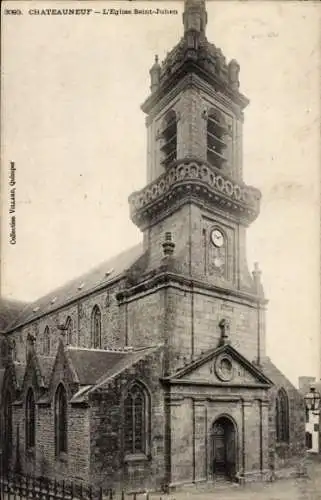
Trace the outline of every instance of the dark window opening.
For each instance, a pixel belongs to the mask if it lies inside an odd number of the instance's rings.
[[[50,327],[46,326],[43,336],[43,348],[42,350],[44,355],[48,356],[50,353],[50,333],[49,328]]]
[[[26,414],[25,421],[26,429],[25,427],[26,435],[26,448],[27,450],[31,449],[35,447],[35,432],[36,428],[35,413],[35,401],[33,389],[29,389],[26,399]]]
[[[4,470],[7,470],[12,457],[12,399],[10,391],[6,391],[4,398],[4,426],[1,437],[3,444],[3,461],[2,463]]]
[[[282,389],[278,391],[276,402],[276,438],[278,442],[289,442],[289,415],[288,398],[286,392]]]
[[[61,383],[57,389],[55,397],[55,448],[56,456],[58,456],[62,453],[67,453],[67,398],[66,391],[63,385]]]
[[[130,389],[125,399],[124,404],[125,430],[125,453],[132,454],[147,453],[148,430],[149,408],[149,400],[147,392],[139,384],[134,384]]]
[[[312,448],[312,434],[309,432],[307,432],[305,433],[306,447],[308,450]]]
[[[94,348],[101,348],[101,313],[99,307],[96,305],[93,309],[92,313],[91,328],[91,346]]]
[[[17,349],[15,340],[12,341],[11,350],[11,357],[13,362],[17,361]]]
[[[73,326],[71,318],[68,316],[66,323],[66,341],[67,345],[72,345],[73,337],[72,339],[73,331]]]

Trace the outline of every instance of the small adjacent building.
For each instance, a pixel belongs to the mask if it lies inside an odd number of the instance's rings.
[[[245,109],[250,101],[240,92],[239,65],[235,60],[227,61],[221,50],[206,38],[207,15],[204,0],[186,0],[183,18],[183,35],[161,64],[156,58],[151,70],[151,93],[142,106],[146,119],[148,148],[147,163],[147,185],[129,197],[131,219],[142,232],[142,242],[33,303],[17,306],[4,300],[2,304],[2,332],[0,349],[1,443],[6,465],[35,475],[80,480],[113,487],[168,489],[187,483],[215,481],[219,478],[235,481],[262,480],[299,473],[305,453],[305,411],[303,396],[265,354],[265,313],[267,304],[258,266],[250,273],[246,257],[246,230],[260,213],[260,191],[245,183],[243,177],[242,136]]]
[[[306,446],[308,453],[321,453],[321,432],[320,427],[321,419],[320,406],[318,403],[317,408],[309,408],[306,404]],[[317,382],[315,377],[303,376],[299,378],[299,390],[305,398],[309,393],[314,392],[321,396],[321,381]]]

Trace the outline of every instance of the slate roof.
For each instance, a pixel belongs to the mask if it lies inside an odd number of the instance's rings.
[[[18,327],[55,310],[78,298],[82,297],[95,290],[105,286],[122,277],[127,269],[133,265],[143,253],[143,249],[142,242],[113,257],[97,266],[87,273],[70,281],[64,285],[32,303],[20,305],[20,313],[17,318],[17,313],[11,317],[6,313],[3,314],[3,323],[6,331],[11,331]],[[6,300],[4,299],[3,311],[6,311]]]
[[[80,383],[84,385],[73,397],[71,401],[72,403],[84,401],[88,393],[94,391],[127,369],[133,366],[142,359],[158,350],[163,346],[157,345],[126,352],[122,351],[121,352],[113,351],[99,351],[103,354],[105,353],[106,364],[101,363],[102,374],[93,383],[94,375],[90,369],[87,371],[81,368],[82,380]],[[88,362],[92,354],[96,353],[92,350],[88,350]],[[79,349],[68,348],[69,356],[72,349],[74,351],[79,351]],[[74,365],[78,375],[80,374],[77,370],[76,366]],[[98,375],[98,369],[94,374]],[[101,355],[101,360],[103,360],[103,355]]]
[[[122,351],[112,351],[69,347],[67,349],[68,356],[77,375],[80,385],[93,385],[96,381],[121,360],[131,357],[131,353]]]
[[[272,362],[269,357],[264,357],[261,361],[262,370],[264,374],[270,378],[275,385],[279,387],[283,386],[286,390],[290,390],[297,394],[300,398],[300,392],[285,376]]]

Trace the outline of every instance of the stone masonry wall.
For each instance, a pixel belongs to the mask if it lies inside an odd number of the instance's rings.
[[[263,405],[263,418],[260,425],[260,409],[261,401],[256,400],[254,393],[248,396],[246,402],[243,403],[240,394],[236,394],[235,389],[227,388],[224,394],[219,394],[217,389],[211,389],[211,394],[207,389],[206,396],[204,391],[199,391],[196,398],[194,394],[189,397],[183,392],[185,388],[176,387],[175,392],[185,395],[177,398],[173,397],[171,404],[171,428],[172,444],[171,448],[172,458],[172,484],[177,485],[181,483],[209,480],[213,478],[213,453],[211,437],[211,429],[216,419],[223,415],[228,415],[236,424],[236,472],[252,478],[261,475],[261,471],[266,471],[267,467],[268,434],[267,417],[267,408]],[[203,401],[200,392],[204,392]],[[259,429],[262,424],[262,431]]]
[[[157,290],[149,294],[137,297],[127,304],[127,319],[128,345],[140,347],[155,345],[164,341],[164,319],[165,315],[164,308],[164,290]]]
[[[69,401],[77,389],[62,356],[58,356],[49,391],[45,395],[37,384],[36,373],[30,364],[27,372],[21,397],[22,404],[13,407],[14,415],[14,420],[19,426],[20,455],[22,468],[26,473],[60,479],[85,480],[89,478],[89,419],[88,408],[69,404],[67,409],[68,419],[68,452],[58,457],[55,456],[55,416],[54,399],[57,386],[62,382],[67,392],[67,397]],[[25,440],[25,399],[29,387],[33,389],[36,402],[36,418],[35,449],[26,451]],[[14,439],[17,440],[17,427],[14,427]]]
[[[36,351],[40,356],[43,352],[43,336],[46,326],[49,326],[50,336],[50,356],[55,356],[57,351],[60,338],[62,338],[66,344],[67,338],[58,327],[58,325],[65,325],[68,317],[72,319],[72,345],[91,348],[91,316],[94,305],[99,305],[101,313],[102,348],[108,348],[123,347],[125,343],[124,330],[123,326],[124,322],[124,310],[119,307],[116,297],[117,292],[121,289],[123,283],[119,282],[100,291],[93,293],[78,301],[37,319],[14,332],[9,336],[15,340],[17,353],[16,356],[17,361],[24,363],[26,359],[27,351],[27,339],[29,334],[36,338],[35,347]]]
[[[197,357],[203,352],[218,346],[221,333],[219,326],[220,320],[224,318],[230,320],[230,330],[229,339],[232,345],[251,362],[257,358],[257,310],[245,304],[225,300],[200,290],[194,291],[172,287],[168,291],[168,327],[170,334],[171,365],[173,369],[183,366],[185,362]]]
[[[295,473],[303,468],[303,457],[305,453],[305,406],[303,397],[299,392],[273,364],[267,358],[263,363],[264,372],[270,377],[275,384],[269,392],[269,446],[270,466],[275,469],[277,475],[282,476],[291,473]],[[277,391],[282,388],[287,392],[289,407],[289,443],[276,443],[276,425],[275,402]]]
[[[91,481],[104,487],[116,487],[120,485],[129,490],[160,487],[164,479],[164,397],[159,380],[162,364],[162,351],[158,351],[145,358],[110,382],[107,387],[97,389],[91,396],[90,438],[91,454]],[[122,443],[124,426],[121,422],[123,418],[122,399],[123,391],[128,384],[136,380],[140,381],[145,385],[150,396],[150,416],[151,426],[149,438],[150,448],[150,454],[145,457],[138,457],[131,459],[124,456]]]

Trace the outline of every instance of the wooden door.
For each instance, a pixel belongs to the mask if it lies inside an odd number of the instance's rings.
[[[213,426],[212,431],[212,469],[214,477],[218,477],[222,476],[233,479],[236,469],[236,435],[233,423],[228,418],[223,418],[216,421]]]

